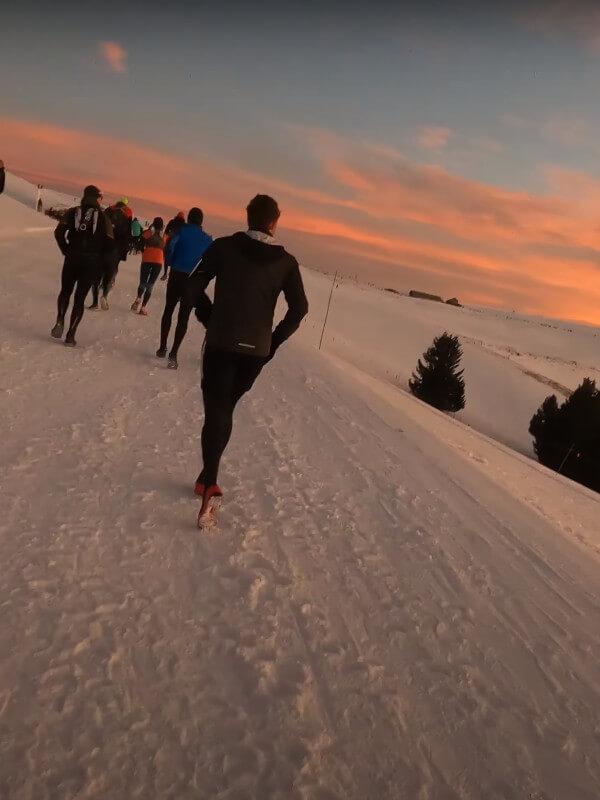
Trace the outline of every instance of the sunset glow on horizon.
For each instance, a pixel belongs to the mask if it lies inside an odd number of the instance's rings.
[[[531,1],[526,12],[507,9],[491,18],[465,4],[464,17],[451,25],[441,11],[418,12],[418,5],[400,3],[397,12],[385,7],[387,21],[362,27],[359,10],[315,28],[319,10],[309,5],[297,26],[276,19],[278,39],[261,32],[259,22],[225,37],[225,21],[217,13],[204,19],[201,50],[186,27],[174,25],[151,3],[144,25],[116,28],[107,20],[90,37],[85,13],[70,32],[49,19],[46,37],[34,51],[46,55],[19,67],[23,88],[18,97],[4,76],[0,84],[0,155],[9,170],[43,178],[48,186],[79,188],[92,181],[112,196],[123,194],[166,212],[201,204],[207,230],[221,234],[242,226],[247,200],[259,191],[274,195],[282,208],[280,239],[306,265],[405,290],[420,289],[460,300],[600,325],[600,111],[596,111],[600,57],[591,43],[592,4],[575,3],[577,24],[565,25],[557,2],[553,14]],[[19,56],[19,36],[30,36],[18,11],[12,11],[14,34],[0,56],[1,76],[12,75]],[[225,41],[228,48],[226,62],[216,56]]]

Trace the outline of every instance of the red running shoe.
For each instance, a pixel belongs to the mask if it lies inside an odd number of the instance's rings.
[[[212,485],[205,489],[203,497],[202,503],[198,517],[198,527],[201,529],[207,529],[213,527],[217,524],[217,517],[218,511],[221,505],[223,494],[220,488],[216,485]]]

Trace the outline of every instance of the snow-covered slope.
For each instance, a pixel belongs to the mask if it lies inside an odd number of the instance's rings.
[[[5,195],[10,198],[15,200],[31,209],[36,210],[38,197],[38,190],[35,184],[11,172],[6,172],[6,180]],[[71,196],[43,186],[39,193],[44,209],[51,207],[64,208],[69,207],[78,201],[77,197]]]
[[[489,308],[458,308],[442,304],[395,295],[348,281],[340,281],[334,291],[324,341],[325,350],[335,353],[376,377],[405,388],[418,359],[431,344],[434,337],[446,330],[459,336],[463,347],[466,390],[466,408],[458,414],[459,419],[503,443],[532,456],[532,442],[528,430],[530,419],[548,394],[556,393],[561,400],[587,376],[600,381],[600,328],[500,311]],[[307,327],[305,334],[313,344],[318,344],[332,279],[308,270],[306,277],[312,300],[312,329]]]
[[[55,224],[47,217],[38,213],[31,209],[26,207],[20,202],[2,194],[0,197],[0,213],[2,218],[0,224],[0,237],[8,237],[19,236],[25,233],[34,233],[52,230]]]
[[[222,475],[226,497],[219,533],[199,534],[191,483],[197,473],[202,410],[199,386],[200,326],[192,324],[175,374],[154,357],[165,285],[159,282],[146,319],[129,313],[140,260],[130,260],[121,268],[109,312],[85,315],[74,351],[49,338],[61,264],[51,233],[0,237],[0,298],[3,326],[0,341],[1,503],[0,532],[0,798],[91,798],[319,800],[597,800],[600,781],[600,549],[598,497],[424,405],[374,374],[376,363],[349,364],[350,338],[330,340],[320,355],[311,344],[326,296],[307,273],[312,313],[301,334],[282,349],[240,406]],[[381,316],[389,313],[378,292],[369,301]],[[0,197],[0,221],[9,201]]]

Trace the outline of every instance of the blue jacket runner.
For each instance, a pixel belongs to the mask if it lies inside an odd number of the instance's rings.
[[[171,269],[190,274],[197,265],[206,250],[213,241],[212,237],[208,234],[197,224],[187,224],[182,226],[176,235],[170,240],[167,248],[166,263]]]

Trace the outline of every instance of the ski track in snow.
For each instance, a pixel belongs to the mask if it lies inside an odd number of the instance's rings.
[[[375,800],[597,800],[600,783],[600,605],[597,552],[571,538],[414,419],[414,401],[398,393],[398,404],[379,416],[369,393],[340,366],[303,345],[287,344],[239,407],[221,478],[226,494],[219,532],[201,534],[194,526],[198,503],[193,498],[202,414],[199,381],[200,330],[193,319],[176,374],[153,356],[165,289],[158,283],[147,320],[128,313],[139,259],[122,265],[109,313],[85,314],[74,352],[49,339],[60,262],[48,235],[0,242],[3,262],[26,255],[27,270],[0,275],[3,310],[0,393],[3,426],[0,536],[2,629],[0,671],[0,797],[15,800],[90,798]],[[554,478],[541,474],[550,495]]]

